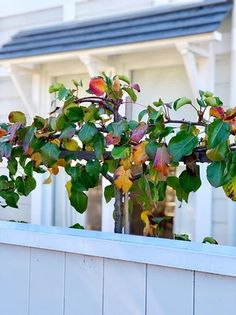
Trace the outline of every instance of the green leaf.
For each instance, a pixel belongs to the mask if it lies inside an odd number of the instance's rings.
[[[70,227],[70,228],[79,229],[84,229],[84,227],[78,223],[75,224],[71,226]]]
[[[166,196],[166,192],[167,182],[165,181],[159,181],[156,188],[158,193],[158,201],[162,201],[164,200]]]
[[[188,234],[175,234],[174,237],[175,240],[187,241],[191,241]]]
[[[189,170],[185,170],[180,174],[179,179],[181,187],[183,188],[186,193],[194,192],[198,190],[201,185],[201,180],[199,176],[199,167],[198,165],[196,166],[197,170],[196,175],[191,173]]]
[[[69,90],[67,89],[63,86],[59,89],[58,94],[58,99],[61,100],[68,97],[69,93]]]
[[[135,103],[137,99],[137,97],[133,89],[128,87],[123,87],[123,90],[130,96],[131,100]]]
[[[81,107],[80,108],[77,104],[71,103],[65,107],[63,111],[65,115],[68,119],[69,121],[74,122],[79,122],[83,121],[84,115],[84,113]]]
[[[140,122],[143,118],[144,116],[148,114],[148,110],[146,109],[142,110],[138,115],[138,121]]]
[[[210,236],[204,238],[202,243],[206,243],[213,244],[217,245],[219,243],[212,237],[208,237]]]
[[[126,82],[128,84],[130,84],[130,81],[127,76],[122,75],[118,75],[119,79],[120,80]]]
[[[215,119],[208,127],[207,129],[208,139],[208,146],[209,148],[213,148],[217,146],[220,143],[225,142],[228,138],[230,134],[230,125],[227,123],[219,119]]]
[[[65,86],[61,83],[55,82],[57,83],[52,84],[49,88],[49,93],[53,93],[57,92],[62,88]]]
[[[1,176],[0,177],[0,191],[5,190],[7,190],[9,188],[8,177],[3,175]]]
[[[17,203],[19,199],[19,195],[16,193],[12,191],[8,191],[6,192],[0,192],[0,196],[4,199],[8,207],[9,206],[14,208],[18,208]]]
[[[24,177],[18,176],[15,181],[15,185],[18,192],[19,193],[23,195],[25,195],[25,184],[23,178]]]
[[[128,123],[124,120],[122,120],[118,122],[114,122],[108,125],[107,130],[108,132],[112,132],[113,133],[115,137],[119,137],[124,132],[128,129]]]
[[[224,177],[226,165],[227,164],[223,161],[219,161],[221,162],[212,162],[207,168],[207,178],[210,183],[213,187],[219,187],[223,185],[224,183]]]
[[[86,194],[84,192],[78,191],[72,187],[71,192],[71,196],[69,197],[71,205],[75,208],[75,210],[79,212],[79,213],[83,213],[85,212],[87,208],[88,198]]]
[[[164,105],[164,103],[160,97],[158,101],[154,101],[153,104],[155,107],[159,107]]]
[[[16,174],[17,170],[17,168],[18,164],[16,159],[14,158],[10,158],[12,159],[8,160],[8,164],[7,167],[9,171],[9,174],[13,176]]]
[[[23,124],[24,125],[26,125],[26,117],[24,113],[19,111],[13,111],[9,114],[8,118],[11,123],[15,123],[19,122]]]
[[[229,150],[227,142],[222,142],[224,143],[219,143],[215,148],[207,150],[206,154],[208,159],[212,161],[223,161],[226,157],[226,156],[229,151]]]
[[[36,187],[36,180],[31,176],[27,176],[25,180],[25,195],[28,196]]]
[[[81,143],[87,144],[91,142],[97,133],[98,132],[96,127],[93,123],[89,122],[82,126],[82,128],[80,130],[78,135],[80,140],[83,142]]]
[[[27,176],[32,176],[33,172],[33,163],[34,165],[33,161],[29,161],[24,168],[24,171]]]
[[[60,137],[58,138],[63,139],[71,139],[74,135],[76,131],[76,128],[74,124],[72,125],[70,125],[64,129],[61,133]]]
[[[113,185],[109,185],[105,187],[104,192],[104,196],[107,203],[111,201],[111,199],[115,197],[114,185],[113,187]]]
[[[118,147],[114,147],[111,152],[112,157],[115,159],[122,159],[127,157],[130,156],[131,152],[131,148],[128,146],[120,146]]]
[[[171,139],[168,145],[168,150],[170,154],[172,157],[173,162],[177,162],[180,161],[183,156],[187,156],[191,154],[194,148],[197,146],[198,142],[198,137],[193,135],[191,132],[185,131],[180,131]]]
[[[93,177],[98,178],[101,171],[101,166],[99,161],[97,160],[91,160],[89,161],[88,161],[85,167],[87,174],[88,172],[90,176],[95,176]]]
[[[39,116],[35,116],[34,119],[34,126],[38,129],[43,129],[46,124],[46,119],[43,118]]]
[[[42,147],[40,151],[42,156],[42,159],[45,165],[49,167],[50,167],[59,159],[60,153],[61,152],[56,144],[49,142]]]
[[[159,146],[157,142],[153,141],[149,142],[145,147],[145,150],[150,159],[153,159],[154,160],[157,149]]]
[[[182,200],[186,200],[184,201],[188,202],[188,196],[189,194],[183,190],[180,184],[180,179],[174,176],[169,176],[167,179],[167,185],[173,188],[176,192],[176,196],[179,201],[182,202]]]
[[[222,101],[217,97],[209,96],[204,99],[204,100],[207,105],[207,106],[216,107],[222,106],[223,105]]]
[[[28,126],[30,127],[26,127],[19,130],[18,133],[19,140],[21,141],[24,152],[27,153],[32,140],[33,140],[35,128],[34,126]]]
[[[98,132],[94,138],[93,143],[94,150],[96,158],[99,160],[101,159],[104,151],[105,143],[104,137],[102,133]]]
[[[190,99],[186,97],[183,97],[178,99],[174,102],[173,107],[176,111],[177,110],[183,106],[185,105],[189,105],[193,103],[192,102],[191,99]]]
[[[63,114],[60,114],[56,119],[56,129],[60,131],[62,131],[70,125],[70,121],[69,123],[67,116]]]

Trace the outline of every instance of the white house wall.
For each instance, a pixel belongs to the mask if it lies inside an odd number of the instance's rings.
[[[45,2],[38,3],[30,1],[30,5],[27,8],[26,1],[17,2],[16,7],[0,12],[0,44],[6,42],[12,35],[21,30],[58,23],[64,19],[63,6],[67,4],[73,4],[75,9],[73,16],[78,20],[82,20],[129,13],[134,12],[138,10],[151,8],[160,5],[165,5],[169,3],[178,4],[196,2],[189,0],[164,1],[144,0],[130,0],[128,6],[125,0],[116,1],[98,0],[71,1],[61,0],[55,1],[49,0]],[[182,95],[193,97],[181,57],[173,47],[163,49],[163,51],[147,51],[143,53],[116,55],[107,59],[112,63],[121,64],[133,71],[133,80],[139,82],[142,88],[142,93],[138,102],[145,105],[161,96],[166,102]],[[220,30],[223,35],[223,43],[214,43],[214,50],[216,54],[216,74],[215,91],[225,102],[225,104],[229,104],[230,85],[230,24],[230,17],[223,24]],[[226,231],[229,227],[228,212],[231,207],[224,196],[216,190],[213,195],[213,226],[212,224],[213,235],[223,244],[229,242],[229,237]],[[16,109],[25,111],[22,103],[6,72],[0,68],[0,100],[1,108],[0,121],[6,120],[7,114],[10,111]],[[42,70],[55,76],[65,75],[67,70],[69,74],[84,73],[85,67],[77,60],[67,61],[61,64],[53,63],[49,63],[42,66]],[[29,215],[30,199],[26,197],[24,207],[27,214],[24,218],[29,219]],[[10,213],[11,217],[13,212],[5,209],[0,209],[0,218],[6,219],[5,213]],[[24,80],[25,87],[30,93],[31,89],[31,81]],[[192,119],[192,112],[187,112],[186,107],[182,112]],[[137,111],[144,107],[137,105],[134,111],[134,117],[137,116]],[[12,3],[13,0],[9,0],[5,8]],[[223,206],[225,215],[219,211]],[[21,8],[25,3],[25,14]],[[6,12],[11,12],[12,15],[8,16]],[[181,110],[177,115],[181,115]],[[230,104],[232,106],[236,104]]]
[[[7,41],[13,35],[20,30],[25,30],[30,28],[48,25],[62,21],[62,8],[54,8],[52,9],[44,10],[23,14],[4,17],[0,18],[0,45]],[[5,122],[8,118],[9,111],[19,110],[27,112],[9,76],[8,72],[4,69],[0,67],[0,103],[1,105],[0,122]],[[19,204],[19,209],[7,208],[0,208],[0,220],[13,220],[30,222],[31,197],[21,197]],[[32,80],[30,75],[24,75],[21,79],[24,83],[24,89],[26,92],[28,98],[31,99],[32,87]],[[0,174],[4,174],[6,170],[2,164],[0,167]]]

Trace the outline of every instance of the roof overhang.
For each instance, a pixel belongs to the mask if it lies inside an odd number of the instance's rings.
[[[81,56],[110,56],[124,53],[142,52],[169,47],[176,46],[176,44],[180,43],[197,44],[222,40],[222,36],[220,32],[216,31],[213,32],[189,36],[185,36],[177,38],[164,39],[146,42],[135,43],[123,45],[103,47],[99,48],[82,50],[56,53],[42,55],[30,56],[16,58],[12,58],[0,60],[0,64],[3,66],[11,65],[24,64],[39,64],[72,59],[77,58]]]

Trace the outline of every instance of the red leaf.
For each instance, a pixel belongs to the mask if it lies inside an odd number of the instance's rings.
[[[160,171],[163,176],[167,176],[169,167],[169,165],[171,158],[169,153],[165,145],[162,145],[164,146],[158,148],[155,155],[154,162],[154,168],[159,171]]]
[[[221,107],[211,107],[210,112],[210,116],[211,116],[222,119],[224,120],[226,116],[225,117],[224,109]]]
[[[116,145],[120,143],[121,138],[118,136],[114,136],[113,133],[108,133],[106,137],[106,144],[109,145]]]
[[[92,79],[91,80],[89,84],[89,89],[91,93],[95,95],[100,97],[101,96],[104,94],[107,88],[107,84],[106,83],[102,77],[96,77]]]
[[[139,84],[136,83],[129,85],[138,92],[140,92],[140,88]]]
[[[143,122],[141,122],[138,127],[137,127],[132,131],[131,138],[130,136],[131,141],[138,143],[144,136],[148,128],[147,124]]]

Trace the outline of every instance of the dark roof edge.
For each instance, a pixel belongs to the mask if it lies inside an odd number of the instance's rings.
[[[222,4],[233,4],[233,0],[208,0],[204,1],[198,1],[200,2],[184,5],[167,6],[161,9],[156,7],[150,9],[140,11],[135,13],[126,14],[123,16],[119,15],[112,17],[106,18],[101,18],[94,20],[90,19],[82,22],[75,20],[70,22],[66,22],[49,26],[40,27],[18,32],[12,39],[23,36],[39,34],[45,30],[50,31],[55,31],[59,28],[61,31],[62,26],[69,26],[67,27],[74,26],[90,26],[99,24],[126,20],[129,19],[133,19],[150,15],[170,13],[191,9],[213,5]]]

